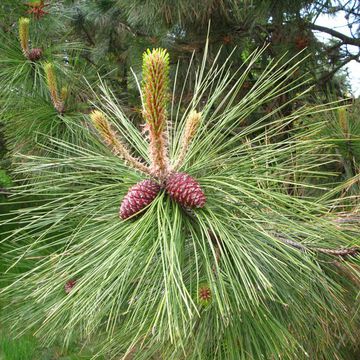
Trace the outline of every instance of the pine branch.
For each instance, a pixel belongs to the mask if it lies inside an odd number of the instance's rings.
[[[343,67],[351,61],[354,60],[358,60],[359,58],[359,54],[355,54],[357,55],[352,55],[346,58],[337,66],[332,70],[330,72],[326,73],[323,75],[318,79],[314,80],[314,84],[322,84],[329,80],[330,79]]]
[[[146,127],[149,133],[150,144],[149,148],[152,165],[151,163],[152,173],[161,180],[165,178],[169,170],[168,149],[167,126],[167,114],[166,107],[168,99],[168,85],[169,63],[169,56],[165,49],[155,49],[151,51],[149,50],[143,54],[143,94],[144,98],[143,107],[143,116],[146,122]]]
[[[334,256],[345,257],[352,256],[356,256],[360,254],[360,247],[342,248],[338,249],[334,249],[315,247],[307,247],[300,243],[290,239],[286,238],[280,234],[276,234],[276,238],[285,244],[295,248],[303,252],[309,252],[307,251],[321,253]]]
[[[86,36],[86,37],[88,41],[91,46],[95,46],[95,42],[92,37],[89,31],[88,30],[85,26],[83,22],[81,22],[81,28]]]
[[[360,47],[360,38],[353,38],[348,36],[333,29],[311,23],[307,25],[313,30],[324,32],[337,38],[343,41],[345,44],[352,45]]]
[[[90,117],[95,127],[101,136],[104,143],[111,149],[113,153],[121,158],[126,162],[132,167],[148,175],[152,175],[151,174],[149,167],[145,165],[131,155],[125,145],[118,139],[116,134],[111,128],[110,124],[103,113],[96,110],[91,113]]]
[[[184,134],[183,134],[181,150],[177,160],[173,167],[173,170],[176,171],[183,163],[191,142],[195,135],[201,120],[201,113],[197,112],[196,110],[192,110],[189,114],[186,121]]]
[[[53,64],[52,63],[48,63],[44,65],[44,69],[46,77],[48,87],[50,94],[51,99],[53,103],[54,107],[58,113],[62,114],[64,111],[64,102],[58,92],[58,87],[57,80]]]

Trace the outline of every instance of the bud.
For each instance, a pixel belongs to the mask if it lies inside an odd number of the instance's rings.
[[[103,142],[109,147],[114,154],[125,160],[128,164],[134,168],[139,170],[147,174],[150,174],[150,169],[130,154],[130,153],[126,147],[118,138],[116,134],[112,129],[110,124],[105,115],[105,114],[98,110],[94,110],[90,115],[93,124],[96,129],[101,137]]]
[[[349,136],[349,128],[347,118],[346,108],[339,108],[338,111],[338,118],[340,127],[345,137],[348,138]]]
[[[29,29],[30,19],[26,18],[20,18],[19,21],[19,35],[20,43],[23,53],[26,57],[28,57],[29,51]]]
[[[174,171],[178,169],[183,163],[187,152],[191,143],[191,142],[195,135],[199,126],[201,118],[201,113],[196,111],[197,110],[192,110],[187,117],[186,121],[185,128],[182,140],[182,144],[179,156],[177,161],[173,167]]]
[[[44,65],[44,69],[48,87],[50,94],[54,107],[59,113],[63,113],[64,109],[64,104],[58,93],[57,80],[55,72],[54,65],[51,63],[47,63]]]
[[[149,48],[143,55],[143,115],[147,125],[147,129],[149,133],[150,147],[149,147],[152,164],[152,171],[154,175],[161,179],[165,178],[168,172],[169,165],[167,151],[167,115],[166,109],[168,98],[169,55],[165,49],[154,49],[150,52]]]
[[[64,86],[61,89],[61,99],[65,102],[68,97],[69,91],[68,92],[68,87]]]

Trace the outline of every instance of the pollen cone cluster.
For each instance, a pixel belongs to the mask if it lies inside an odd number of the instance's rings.
[[[183,163],[191,143],[195,136],[201,120],[201,114],[193,109],[187,116],[179,154],[171,168],[168,153],[167,116],[169,61],[169,55],[165,49],[153,49],[152,51],[148,50],[143,54],[143,80],[142,84],[143,102],[143,109],[142,113],[145,121],[148,135],[148,144],[150,164],[145,165],[143,160],[138,160],[132,156],[124,143],[113,130],[105,115],[100,111],[96,110],[91,113],[90,117],[95,128],[105,144],[110,148],[115,155],[121,158],[131,167],[151,177],[138,183],[130,188],[120,204],[119,217],[125,220],[139,213],[151,203],[162,189],[175,201],[185,208],[201,208],[205,205],[206,197],[198,182],[188,174],[176,172]],[[48,80],[49,88],[56,88],[56,85],[51,86],[51,81]],[[54,99],[58,96],[54,90]]]

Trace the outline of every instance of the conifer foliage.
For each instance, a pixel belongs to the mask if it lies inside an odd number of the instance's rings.
[[[43,41],[47,24],[73,1],[55,3],[35,0],[23,6],[28,18],[21,17],[17,26],[0,45],[0,77],[4,84],[0,91],[0,118],[4,125],[15,185],[8,188],[6,205],[14,209],[1,216],[0,322],[16,336],[31,332],[47,345],[60,342],[65,348],[74,342],[94,350],[93,358],[155,360],[209,360],[315,359],[351,360],[359,342],[360,225],[358,219],[358,127],[337,103],[311,105],[305,101],[312,90],[309,80],[298,71],[306,61],[299,54],[270,59],[271,46],[215,51],[210,37],[199,51],[175,65],[170,50],[160,47],[146,50],[136,41],[144,36],[118,21],[126,18],[140,32],[136,17],[147,17],[138,10],[152,8],[153,16],[144,21],[144,31],[160,16],[170,49],[189,34],[181,30],[203,5],[191,0],[192,12],[180,1],[173,6],[162,1],[157,14],[151,2],[109,0],[98,2],[76,1],[78,8],[63,15],[70,17],[77,13],[77,24],[92,49],[69,42],[58,49]],[[125,58],[115,51],[105,58],[94,56],[102,34],[89,31],[89,18],[96,24],[103,22],[104,38],[110,49],[121,32],[131,34],[135,46],[143,50],[132,53],[134,59],[133,80],[125,70],[122,87],[138,99],[119,98],[119,78],[108,68],[113,60],[126,70]],[[237,9],[238,1],[207,2],[196,24],[200,26],[217,8],[230,24],[242,18],[247,26],[252,26]],[[340,160],[345,183],[328,170],[338,166]],[[281,27],[270,30],[275,43],[281,43]],[[249,13],[260,13],[263,9],[245,4]],[[117,25],[115,33],[105,31],[110,20]],[[303,49],[306,38],[298,38],[296,46]],[[135,114],[128,109],[133,102],[139,107]],[[271,17],[282,25],[274,8]],[[83,20],[82,10],[90,9]],[[165,30],[165,21],[173,27]],[[74,34],[66,31],[66,40]],[[185,51],[185,44],[176,54]]]
[[[169,67],[169,56],[165,49],[156,49],[152,51],[148,50],[143,57],[143,92],[144,96],[143,113],[146,123],[146,130],[149,134],[149,154],[151,161],[151,165],[145,165],[130,154],[126,147],[116,136],[104,114],[95,109],[90,116],[103,140],[113,151],[125,160],[129,166],[153,177],[157,182],[145,180],[130,188],[128,193],[122,202],[119,214],[121,218],[125,219],[136,214],[152,202],[163,186],[172,198],[185,207],[203,207],[206,199],[198,183],[187,174],[171,173],[168,155],[167,114],[166,109],[168,94],[167,88]],[[187,145],[197,129],[192,123],[197,116],[192,113],[187,124],[184,136],[184,143],[180,157],[180,161],[185,157]]]
[[[276,117],[277,110],[273,110],[274,119],[269,128],[268,113],[251,125],[235,130],[258,107],[299,86],[293,75],[300,62],[296,59],[270,64],[248,93],[242,99],[238,97],[249,72],[263,50],[252,53],[245,66],[234,75],[228,71],[231,57],[224,63],[214,63],[209,72],[205,71],[205,62],[196,72],[193,97],[185,109],[168,90],[168,56],[165,50],[155,49],[144,54],[144,75],[141,90],[145,131],[140,131],[127,116],[106,84],[101,82],[93,102],[94,110],[87,118],[88,144],[74,144],[62,139],[51,139],[56,145],[51,154],[23,157],[17,171],[19,177],[35,174],[37,181],[25,183],[15,189],[15,201],[36,195],[38,203],[29,202],[25,209],[11,218],[10,223],[20,222],[21,227],[5,235],[8,285],[0,292],[8,305],[4,317],[18,332],[31,330],[48,343],[63,337],[66,345],[76,334],[84,341],[99,340],[97,356],[141,359],[223,359],[302,358],[314,353],[320,358],[335,359],[341,356],[340,348],[356,342],[356,311],[355,300],[359,245],[358,225],[339,222],[326,197],[301,196],[307,189],[316,190],[317,186],[306,180],[319,175],[319,164],[329,162],[322,141],[308,141],[309,137],[322,132],[323,122],[315,122],[292,133],[290,123],[326,111],[329,106],[301,107],[285,117]],[[285,134],[287,140],[280,143],[276,140]]]

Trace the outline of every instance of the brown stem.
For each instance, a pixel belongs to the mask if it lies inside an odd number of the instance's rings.
[[[310,24],[307,25],[313,30],[324,32],[337,38],[341,40],[345,43],[350,45],[359,46],[360,48],[360,38],[353,38],[348,36],[333,29],[326,27],[310,23]]]
[[[89,115],[94,125],[101,137],[103,142],[110,148],[113,153],[121,158],[130,166],[148,175],[152,175],[149,167],[130,154],[130,152],[122,141],[118,139],[117,135],[111,126],[105,115],[101,111],[95,110]]]
[[[280,234],[275,234],[276,239],[287,245],[297,249],[303,252],[312,252],[321,253],[333,256],[336,256],[344,258],[351,256],[354,257],[360,255],[360,247],[355,246],[348,248],[342,248],[334,249],[318,247],[308,247],[298,242],[289,239],[285,237]],[[220,255],[221,241],[218,235],[213,232],[212,230],[208,229],[208,234],[215,248],[216,257],[216,261],[220,260]],[[188,216],[194,220],[196,220],[196,214],[192,211],[185,209]]]
[[[316,247],[307,247],[300,243],[286,238],[281,235],[277,234],[276,238],[285,244],[304,252],[308,251],[326,254],[329,255],[343,257],[353,256],[357,256],[360,252],[360,247],[355,247],[345,248],[335,249]]]
[[[355,54],[357,55],[351,55],[343,60],[341,63],[332,70],[324,74],[319,78],[314,80],[313,84],[322,84],[329,80],[330,79],[343,67],[351,61],[353,60],[357,60],[359,58],[359,54]]]

